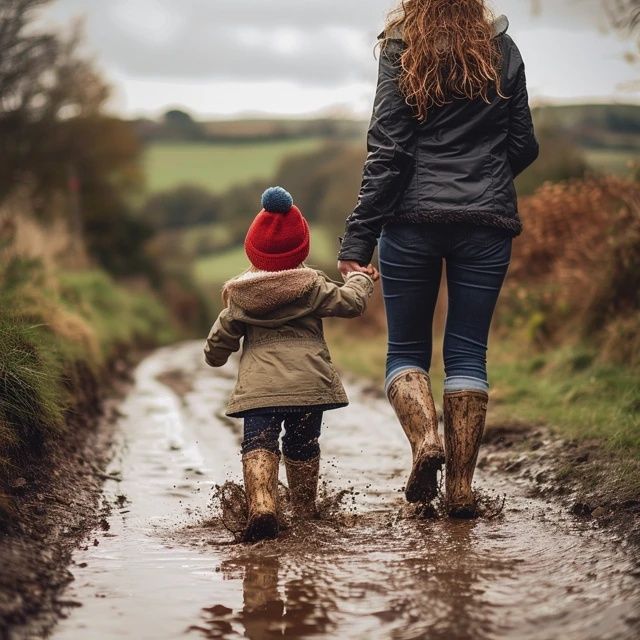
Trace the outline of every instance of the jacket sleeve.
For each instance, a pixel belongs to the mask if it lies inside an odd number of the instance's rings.
[[[399,60],[403,44],[398,40],[390,40],[382,49],[379,66],[378,83],[367,141],[368,155],[364,166],[362,183],[356,208],[346,221],[346,231],[338,257],[342,260],[353,260],[363,265],[370,262],[383,225],[395,213],[395,209],[414,171],[416,120],[399,89]]]
[[[539,153],[539,146],[535,137],[531,111],[529,106],[524,63],[520,60],[520,65],[516,79],[515,89],[509,103],[508,158],[514,177],[518,175],[535,161]]]
[[[315,291],[311,300],[312,312],[319,317],[333,317],[352,318],[360,316],[365,312],[368,300],[373,291],[374,283],[367,275],[357,272],[353,272],[347,276],[345,283],[341,286],[323,277],[320,285]]]
[[[232,353],[236,352],[240,347],[240,341],[244,334],[244,325],[240,322],[231,318],[228,308],[225,308],[219,315],[210,332],[207,338],[204,350],[206,363],[213,367],[219,367],[224,365]]]

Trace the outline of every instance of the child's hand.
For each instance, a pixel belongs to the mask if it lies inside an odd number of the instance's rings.
[[[370,264],[366,267],[361,265],[355,261],[347,260],[338,262],[338,269],[345,280],[349,273],[356,272],[360,272],[365,274],[372,278],[375,282],[380,278],[379,273],[377,269]]]
[[[371,271],[369,274],[373,281],[376,282],[380,279],[380,274],[377,268],[376,268],[371,265],[369,265]]]

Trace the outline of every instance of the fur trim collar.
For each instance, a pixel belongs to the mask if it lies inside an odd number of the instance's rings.
[[[277,272],[257,271],[248,271],[226,283],[223,289],[223,298],[225,302],[229,300],[245,311],[252,315],[260,316],[272,312],[297,300],[312,290],[316,284],[319,276],[315,270],[305,267]]]
[[[501,15],[496,18],[493,22],[494,37],[497,37],[507,32],[509,25],[509,21],[506,15]]]

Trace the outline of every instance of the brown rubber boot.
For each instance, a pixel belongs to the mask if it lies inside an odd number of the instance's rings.
[[[472,481],[485,424],[488,396],[484,391],[459,391],[445,394],[444,399],[444,412],[446,455],[446,472],[445,481],[447,510],[452,517],[465,518],[474,518],[477,514],[477,504],[472,488]]]
[[[245,454],[242,459],[243,463],[244,481],[248,507],[248,520],[243,536],[243,542],[255,542],[265,539],[273,539],[277,537],[279,530],[276,505],[279,458],[275,453],[262,449],[258,449]]]
[[[300,518],[307,519],[312,519],[318,517],[316,503],[318,486],[320,457],[318,456],[310,461],[295,461],[285,457],[285,464],[286,472],[293,510],[295,515]]]
[[[411,445],[413,457],[413,467],[405,489],[406,500],[410,502],[429,501],[437,495],[437,473],[441,468],[445,459],[444,450],[438,431],[438,422],[428,374],[421,370],[416,369],[403,372],[393,380],[388,390],[388,397]]]

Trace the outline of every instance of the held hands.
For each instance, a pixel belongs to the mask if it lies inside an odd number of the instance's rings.
[[[358,262],[349,260],[338,261],[338,268],[344,279],[350,273],[355,271],[363,273],[371,277],[374,282],[378,280],[380,276],[378,270],[370,264],[366,266],[361,266]]]

